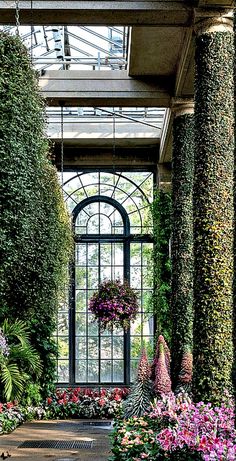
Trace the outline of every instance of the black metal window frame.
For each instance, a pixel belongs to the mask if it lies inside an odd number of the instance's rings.
[[[130,281],[130,246],[131,242],[139,243],[152,243],[154,239],[148,234],[130,234],[130,222],[128,214],[123,206],[113,198],[104,195],[96,195],[91,197],[87,197],[76,205],[72,213],[72,221],[74,236],[74,243],[83,242],[101,242],[105,243],[116,242],[122,242],[124,246],[124,279]],[[120,214],[122,218],[124,227],[124,233],[118,234],[96,234],[76,235],[75,228],[76,219],[81,211],[88,205],[94,203],[101,203],[103,202],[112,205]],[[71,282],[69,300],[69,383],[72,387],[77,385],[82,386],[99,386],[130,385],[130,331],[124,333],[124,381],[120,382],[102,382],[99,375],[99,382],[77,382],[75,370],[76,356],[76,329],[75,316],[76,310],[75,287],[75,264],[72,260],[70,271]],[[99,170],[86,170],[85,173],[94,172],[99,172]],[[114,173],[114,170],[103,169],[104,172]],[[143,193],[141,188],[133,182],[134,186]],[[146,173],[148,171],[153,175],[153,171],[145,169]],[[122,176],[122,173],[116,172],[117,175]],[[154,317],[154,325],[157,323]],[[155,185],[155,174],[154,176],[154,187]],[[66,385],[59,382],[58,384]],[[99,355],[101,352],[99,347]]]
[[[124,243],[124,277],[129,283],[130,279],[129,261],[130,263],[130,224],[127,212],[126,211],[123,206],[113,199],[106,196],[95,196],[93,197],[89,197],[80,202],[73,211],[72,216],[73,229],[75,244],[78,242],[88,242],[92,243],[97,242],[101,242],[120,241]],[[82,210],[88,205],[96,202],[100,203],[103,202],[108,203],[118,210],[122,218],[124,226],[124,234],[117,234],[113,235],[105,234],[93,234],[77,236],[75,232],[75,222],[81,210]],[[71,385],[76,384],[75,373],[75,359],[76,355],[75,348],[75,314],[76,310],[75,291],[75,264],[73,263],[71,270],[71,294],[69,303],[70,307],[69,312],[69,328],[70,332],[69,343],[70,352],[69,357],[69,363],[70,381]],[[130,384],[130,379],[129,361],[130,357],[130,333],[127,331],[124,335],[124,382],[118,383],[119,384]],[[101,338],[99,333],[99,363],[101,358]],[[99,380],[98,384],[102,385],[100,378],[100,365],[99,367]],[[114,385],[114,383],[106,383],[106,385]],[[85,385],[89,383],[81,383]]]

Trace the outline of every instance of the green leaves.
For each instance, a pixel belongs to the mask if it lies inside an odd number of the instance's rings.
[[[170,305],[171,283],[171,266],[169,254],[169,243],[171,232],[171,198],[169,193],[166,193],[161,190],[157,191],[152,206],[152,212],[154,228],[154,252],[153,250],[154,273],[153,309],[157,317],[157,335],[162,334],[170,344],[171,338],[171,324]]]
[[[45,123],[44,104],[39,92],[36,76],[29,59],[27,51],[19,38],[0,32],[0,145],[1,169],[0,196],[0,252],[1,256],[0,275],[0,296],[2,303],[0,314],[0,321],[7,317],[12,320],[18,317],[32,326],[30,334],[34,345],[39,352],[44,363],[44,372],[40,378],[45,386],[53,382],[55,378],[55,368],[56,348],[51,336],[55,328],[57,308],[66,290],[67,277],[67,268],[72,246],[69,217],[65,208],[62,193],[55,169],[48,160],[49,152],[48,143],[45,137],[46,127]]]
[[[4,397],[8,400],[19,399],[21,396],[27,382],[30,378],[32,379],[34,375],[40,376],[42,369],[42,364],[40,360],[39,355],[29,342],[29,332],[26,323],[20,320],[16,320],[12,323],[6,319],[3,324],[1,329],[7,340],[9,350],[9,354],[0,354],[1,358],[0,365],[0,379],[4,386]]]
[[[172,267],[172,290],[171,311],[173,324],[172,345],[172,377],[174,389],[176,387],[178,378],[181,368],[181,363],[183,355],[187,350],[192,350],[193,326],[193,203],[192,199],[193,193],[194,148],[194,116],[190,114],[185,114],[175,118],[173,124],[173,150],[172,197],[173,204],[172,209],[172,234],[171,245]]]
[[[229,32],[204,33],[196,39],[196,78],[195,119],[196,146],[195,157],[194,212],[194,240],[195,266],[194,299],[195,314],[194,327],[194,391],[196,399],[218,403],[227,390],[232,391],[233,337],[233,229],[234,207],[233,201],[234,175],[234,144],[233,133],[234,111],[233,60],[233,34]]]
[[[23,391],[24,387],[25,379],[24,375],[21,373],[16,363],[5,363],[7,364],[2,364],[1,369],[1,373],[0,378],[4,385],[4,395],[6,399],[6,401],[10,401],[13,398],[18,399],[21,395]]]

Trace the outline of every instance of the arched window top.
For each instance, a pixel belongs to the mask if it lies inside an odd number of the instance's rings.
[[[65,181],[63,189],[68,207],[72,213],[79,203],[87,198],[105,196],[117,202],[126,210],[130,223],[130,230],[132,234],[137,234],[150,233],[152,226],[152,221],[150,217],[150,204],[153,198],[153,173],[149,172],[98,172],[88,171],[86,172],[64,172],[64,177]],[[119,218],[118,214],[115,210],[112,215],[112,223],[106,225],[111,225],[112,233],[123,233],[121,227],[118,232],[119,222]],[[95,222],[95,216],[86,226],[89,226],[88,230],[96,227]],[[109,217],[108,209],[110,205],[104,203],[105,211],[99,211]],[[86,211],[85,209],[76,225],[80,227],[84,225],[81,220]],[[99,224],[105,226],[105,219]],[[91,206],[90,204],[89,215],[91,215]]]
[[[85,235],[93,234],[91,235],[112,234],[123,234],[128,235],[130,232],[130,224],[128,215],[124,207],[115,200],[106,196],[92,196],[94,197],[89,197],[81,201],[74,209],[72,213],[73,215],[73,220],[75,227],[75,233],[78,235]]]

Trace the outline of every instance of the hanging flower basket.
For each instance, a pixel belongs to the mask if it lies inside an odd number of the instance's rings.
[[[112,331],[113,327],[128,329],[130,325],[130,322],[135,320],[138,310],[138,301],[136,292],[129,286],[126,280],[123,285],[120,280],[113,281],[107,280],[100,284],[97,292],[95,292],[89,302],[89,308],[99,322],[102,330],[108,329]]]

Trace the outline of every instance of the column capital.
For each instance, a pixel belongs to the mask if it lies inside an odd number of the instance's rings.
[[[194,10],[194,28],[196,35],[200,35],[204,33],[221,32],[233,32],[233,10],[204,10],[199,8]]]
[[[189,98],[190,99],[182,98],[172,98],[171,103],[171,109],[174,114],[175,117],[182,116],[180,115],[193,114],[194,112],[194,103],[193,99]]]

